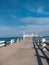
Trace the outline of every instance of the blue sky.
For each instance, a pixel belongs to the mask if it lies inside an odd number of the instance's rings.
[[[23,31],[27,33],[35,33],[39,34],[41,32],[46,31],[44,32],[49,31],[49,0],[0,0],[0,37],[14,36],[16,36],[21,35]]]

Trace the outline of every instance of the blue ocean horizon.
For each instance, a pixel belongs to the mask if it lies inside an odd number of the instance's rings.
[[[7,46],[9,44],[11,43],[7,42],[13,39],[14,39],[16,42],[18,38],[20,42],[21,38],[23,41],[23,37],[0,37],[0,41],[5,41]],[[40,39],[45,38],[48,43],[49,43],[49,36],[45,36],[41,37],[37,37],[37,39]]]
[[[4,41],[2,40],[8,41],[12,39],[16,39],[15,40],[23,38],[24,37],[0,37],[0,41]],[[44,38],[47,40],[49,40],[49,36],[45,36],[41,37],[37,37],[41,39]]]
[[[12,39],[16,39],[15,40],[19,39],[19,40],[24,37],[0,37],[0,41],[4,41],[2,40],[8,41]]]
[[[49,40],[49,36],[44,36],[42,37],[38,37],[39,39],[46,38],[44,39]]]

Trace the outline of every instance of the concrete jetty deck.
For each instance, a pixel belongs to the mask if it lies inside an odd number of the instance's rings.
[[[30,38],[28,39],[26,39],[24,40],[11,45],[0,48],[0,65],[49,65],[49,53],[46,49],[46,51],[41,50],[41,46],[40,48],[37,44],[33,44],[32,39]],[[33,45],[33,46],[32,47],[32,45]]]

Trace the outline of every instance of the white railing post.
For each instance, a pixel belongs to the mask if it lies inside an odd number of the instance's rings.
[[[45,50],[47,49],[43,48],[47,45],[45,43],[46,41],[44,37],[42,40],[42,49]]]
[[[20,39],[17,39],[17,43],[19,40]]]
[[[15,42],[13,38],[10,42],[11,45]]]

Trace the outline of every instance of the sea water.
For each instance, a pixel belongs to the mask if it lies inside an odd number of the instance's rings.
[[[45,36],[41,37],[37,37],[37,39],[43,40],[41,39],[44,38],[47,40],[45,41],[49,43],[49,36]]]
[[[14,39],[14,43],[15,41],[16,43],[18,38],[20,42],[21,39],[23,39],[23,37],[2,37],[1,39],[0,37],[0,41],[5,41],[5,45],[9,45],[11,40]],[[0,42],[0,44],[1,44],[1,43]]]
[[[0,41],[4,41],[2,40],[8,41],[12,39],[16,39],[15,40],[19,39],[19,40],[23,37],[3,37],[1,38],[0,36]]]

